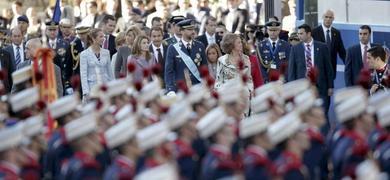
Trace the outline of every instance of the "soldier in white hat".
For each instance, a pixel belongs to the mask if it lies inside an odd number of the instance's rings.
[[[37,87],[30,87],[32,88],[25,89],[15,94],[13,94],[9,97],[8,102],[9,102],[11,106],[11,111],[9,112],[13,112],[10,115],[15,118],[24,119],[30,116],[32,116],[38,114],[40,110],[39,109],[37,105],[36,105],[39,100],[39,91]]]
[[[338,105],[336,107],[336,114],[339,121],[343,126],[340,130],[333,135],[333,139],[337,139],[332,145],[332,157],[334,172],[334,178],[339,179],[345,176],[353,176],[355,171],[355,167],[360,163],[364,161],[369,151],[369,147],[367,141],[366,141],[370,132],[371,132],[374,126],[374,121],[371,113],[367,111],[367,98],[365,94],[358,94],[348,99],[343,101]]]
[[[310,178],[306,168],[302,161],[304,153],[304,151],[310,148],[310,143],[309,138],[306,133],[302,129],[302,123],[296,111],[293,111],[282,117],[268,128],[268,135],[272,142],[281,152],[279,156],[275,161],[277,175],[285,179],[308,179]]]
[[[260,114],[253,115],[241,121],[239,126],[240,130],[240,137],[244,142],[245,152],[243,156],[243,160],[245,176],[245,179],[249,180],[262,179],[269,179],[276,173],[275,168],[271,160],[269,159],[267,151],[269,151],[273,148],[273,144],[271,143],[270,139],[267,135],[267,130],[269,125],[271,124],[270,115],[269,113],[262,113]]]
[[[112,150],[114,150],[117,154],[114,158],[112,163],[106,170],[103,177],[108,180],[127,179],[133,179],[136,173],[136,165],[138,159],[142,154],[142,152],[138,145],[136,137],[137,128],[136,123],[136,119],[130,117],[120,122],[112,127],[106,131],[104,135],[107,142],[107,146]]]
[[[43,132],[44,132],[44,116],[41,114],[29,118],[24,121],[23,133],[25,137],[22,150],[26,157],[27,161],[23,165],[19,176],[23,179],[41,179],[43,172],[41,161],[44,153],[45,153],[47,145]]]
[[[226,116],[225,110],[221,107],[217,107],[212,110],[198,122],[196,126],[198,130],[201,137],[209,140],[211,144],[207,153],[203,160],[202,168],[201,179],[209,179],[230,178],[235,176],[238,169],[238,163],[233,160],[231,149],[236,140],[233,128],[229,123],[229,119],[234,122],[227,114]]]
[[[377,160],[380,167],[380,171],[387,174],[388,178],[390,175],[390,156],[387,155],[390,153],[390,105],[388,104],[378,110],[377,114],[378,118],[378,123],[379,125],[382,129],[381,135],[378,139],[378,143],[374,154],[375,159]]]
[[[101,153],[102,153],[103,149],[99,135],[97,131],[97,124],[96,119],[94,114],[88,114],[65,125],[64,130],[66,140],[70,145],[74,151],[73,156],[66,163],[62,164],[61,169],[61,174],[60,179],[97,179],[101,178],[104,170],[103,166],[96,160],[96,156]]]
[[[4,128],[0,130],[0,142],[1,140],[0,147],[0,179],[19,179],[21,165],[25,162],[25,158],[21,150],[20,145],[22,144],[23,136],[23,126],[22,122],[17,124],[9,127]]]

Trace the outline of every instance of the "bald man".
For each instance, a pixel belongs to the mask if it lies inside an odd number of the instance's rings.
[[[322,24],[312,30],[312,36],[315,40],[326,43],[330,52],[330,56],[334,74],[333,80],[334,79],[336,78],[337,62],[337,53],[344,63],[345,61],[346,55],[346,51],[344,47],[343,41],[341,37],[340,31],[335,28],[332,26],[335,16],[334,17],[334,12],[332,10],[328,10],[322,15],[323,20]]]
[[[28,41],[27,40],[25,51],[26,56],[26,60],[21,63],[17,66],[17,69],[20,69],[24,67],[30,66],[33,58],[38,49],[43,46],[42,45],[41,41],[39,38],[35,38]],[[61,69],[56,65],[53,63],[55,71],[56,80],[57,88],[57,93],[58,97],[62,97],[63,95],[63,88],[61,74]]]

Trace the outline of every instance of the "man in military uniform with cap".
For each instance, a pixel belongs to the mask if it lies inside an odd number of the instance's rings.
[[[60,23],[59,21],[59,26],[60,30],[59,37],[68,43],[71,43],[75,38],[73,31],[74,26],[70,19],[61,19]]]
[[[182,37],[180,41],[168,47],[165,65],[165,81],[166,89],[169,95],[173,95],[177,89],[176,82],[179,80],[185,80],[185,75],[184,71],[188,70],[190,78],[186,80],[191,82],[191,84],[197,84],[201,82],[200,74],[198,68],[203,65],[207,65],[207,61],[205,53],[205,49],[204,45],[200,42],[193,39],[194,27],[193,20],[189,19],[188,20],[184,20],[178,23],[178,26],[180,26],[180,32],[182,33]]]
[[[172,34],[170,38],[165,39],[165,41],[168,45],[174,44],[180,41],[180,40],[182,36],[180,28],[181,27],[177,24],[181,21],[186,19],[185,18],[184,16],[172,16],[170,20],[169,21],[171,28]]]
[[[70,79],[72,75],[72,65],[71,58],[68,52],[67,51],[69,47],[69,44],[62,39],[58,37],[58,23],[57,23],[53,21],[49,21],[47,22],[46,23],[46,34],[48,38],[48,47],[54,50],[56,54],[54,58],[54,62],[59,68],[60,66],[64,90],[64,95],[72,94],[73,92],[70,85]],[[63,94],[59,95],[60,96]]]
[[[279,70],[282,63],[288,63],[288,59],[290,50],[290,44],[284,40],[279,39],[279,35],[281,28],[281,23],[277,21],[271,21],[266,24],[268,33],[270,37],[262,41],[258,44],[257,51],[261,64],[261,69],[262,73],[265,83],[269,82],[268,72],[271,70]]]

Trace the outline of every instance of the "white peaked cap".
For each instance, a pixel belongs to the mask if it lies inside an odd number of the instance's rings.
[[[23,82],[31,78],[32,78],[32,67],[30,66],[26,66],[28,67],[24,67],[20,69],[19,69],[12,73],[13,84],[15,85]]]
[[[367,100],[365,96],[361,95],[357,95],[350,98],[341,102],[338,106],[337,104],[335,111],[337,116],[340,123],[343,123],[352,119],[360,115],[364,112],[366,111],[367,105]]]
[[[270,115],[267,113],[260,113],[262,114],[258,114],[250,116],[241,121],[240,122],[240,137],[243,138],[247,138],[266,131],[270,123]]]
[[[28,118],[24,121],[24,125],[23,132],[26,136],[31,137],[38,134],[43,132],[44,130],[44,117],[41,113],[40,115],[33,116],[29,118]]]
[[[316,97],[313,91],[314,90],[308,89],[307,90],[303,92],[296,96],[295,95],[294,101],[295,107],[297,111],[297,112],[302,113],[307,111],[312,107],[315,105],[316,101]]]
[[[390,125],[390,104],[387,104],[387,105],[383,107],[377,111],[377,115],[379,124],[381,127],[389,127]]]
[[[78,96],[74,94],[75,95],[71,95],[65,96],[59,99],[48,105],[48,108],[52,117],[55,119],[63,116],[69,113],[70,113],[76,109],[80,102]]]
[[[173,130],[182,126],[187,122],[189,121],[193,111],[192,110],[191,106],[189,104],[186,100],[183,100],[171,106],[165,119],[170,129]]]
[[[270,104],[268,100],[270,99],[274,101],[276,103],[281,103],[277,93],[273,92],[275,91],[269,90],[258,95],[252,99],[251,103],[252,111],[255,113],[260,113],[266,111],[270,108]]]
[[[65,128],[65,133],[66,141],[70,142],[78,138],[88,134],[96,130],[97,128],[97,124],[95,114],[91,113],[86,115],[85,115],[65,125],[64,130]]]
[[[310,88],[311,85],[309,81],[308,80],[303,78],[304,79],[300,79],[283,84],[282,96],[285,100],[295,96],[306,90]]]
[[[348,87],[337,90],[334,95],[334,104],[337,105],[341,103],[343,101],[349,99],[354,96],[358,96],[367,94],[366,93],[365,90],[358,86],[354,86],[352,87]]]
[[[136,137],[137,135],[137,142],[139,143],[139,147],[144,150],[147,150],[159,145],[166,141],[169,134],[170,133],[168,125],[163,121],[156,123],[146,127],[143,129],[137,132]]]
[[[126,118],[131,116],[133,111],[133,109],[132,105],[128,104],[124,106],[115,114],[115,119],[118,121],[120,121]]]
[[[135,137],[136,131],[137,131],[137,127],[136,120],[133,118],[128,118],[116,124],[107,130],[104,134],[108,147],[112,149],[117,147],[129,141],[131,138]]]
[[[382,178],[380,178],[381,176],[379,168],[376,163],[372,160],[366,160],[362,162],[356,167],[355,172],[357,180],[379,180]]]
[[[203,117],[199,121],[196,125],[196,127],[199,132],[201,137],[204,138],[208,138],[224,126],[228,121],[228,117],[225,113],[224,109],[221,107],[217,107],[215,108],[209,112]]]
[[[153,99],[157,96],[158,96],[161,90],[161,85],[159,81],[160,80],[155,79],[154,80],[145,85],[141,90],[140,94],[141,96],[140,98],[145,102],[151,101]]]
[[[244,88],[242,85],[242,81],[238,78],[234,78],[225,82],[218,90],[219,98],[220,101],[227,104],[230,103],[232,103],[237,101],[241,98]]]
[[[177,180],[179,179],[178,174],[177,167],[171,164],[167,163],[153,168],[152,168],[140,173],[140,174],[135,177],[135,180]]]
[[[11,96],[9,100],[13,111],[16,112],[31,106],[37,103],[39,99],[39,92],[38,87],[32,87],[12,95]]]
[[[293,135],[298,131],[299,131],[302,126],[302,123],[300,118],[299,117],[297,112],[293,111],[292,111],[275,122],[270,125],[267,132],[268,136],[273,144],[276,145]]]
[[[0,152],[1,152],[10,148],[17,146],[21,144],[24,137],[23,136],[23,129],[24,123],[18,123],[14,125],[9,127],[6,127],[2,129],[0,129]]]
[[[107,90],[106,94],[108,97],[112,97],[117,96],[123,94],[125,94],[127,90],[128,86],[128,82],[124,79],[118,79],[111,81],[107,83]]]
[[[368,102],[369,106],[374,112],[389,104],[390,104],[390,91],[380,91],[369,97]]]
[[[276,94],[280,94],[282,90],[282,86],[283,84],[279,81],[273,81],[275,82],[270,82],[259,87],[255,89],[255,95],[257,96],[265,92],[270,91],[270,90],[275,92]]]
[[[195,85],[194,85],[190,88],[189,93],[189,95],[187,97],[188,101],[192,104],[200,101],[206,96],[209,91],[208,90],[202,83],[200,83]]]

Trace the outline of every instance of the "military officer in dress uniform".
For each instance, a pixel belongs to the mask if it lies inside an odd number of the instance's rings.
[[[180,41],[168,47],[165,65],[165,81],[166,89],[169,95],[174,95],[177,90],[176,81],[182,80],[191,81],[191,84],[194,85],[200,83],[201,79],[199,69],[203,65],[207,65],[207,61],[205,53],[205,49],[204,45],[200,42],[193,39],[194,27],[193,20],[189,19],[187,20],[179,21],[178,25],[182,34],[182,37]],[[189,72],[189,79],[185,78],[185,73],[184,73],[187,69]]]
[[[271,21],[266,24],[268,33],[270,37],[262,41],[257,45],[257,50],[258,54],[261,64],[261,69],[262,73],[265,83],[268,83],[269,80],[268,73],[270,69],[279,70],[281,63],[288,63],[288,60],[290,51],[290,47],[289,43],[284,40],[279,39],[279,34],[281,30],[281,23],[277,21]],[[287,73],[285,76],[286,77]]]
[[[58,38],[58,23],[57,23],[53,21],[50,21],[46,22],[46,34],[48,38],[48,47],[54,50],[55,52],[54,63],[61,69],[61,73],[64,90],[64,95],[68,95],[73,93],[73,91],[70,84],[70,79],[72,75],[72,63],[70,55],[68,51],[69,45],[67,42],[60,38]]]
[[[268,157],[267,152],[273,148],[273,145],[267,135],[267,129],[270,123],[270,114],[266,113],[259,114],[253,115],[241,121],[239,126],[240,130],[240,138],[244,139],[245,152],[243,158],[245,177],[246,180],[267,179],[271,179],[275,172],[276,174],[276,169],[272,162]],[[263,103],[268,103],[267,101]]]
[[[389,87],[385,87],[387,86],[383,83],[384,78],[386,78],[390,73],[389,66],[390,66],[386,58],[386,53],[384,48],[380,46],[374,46],[367,51],[367,58],[368,64],[373,71],[371,77],[372,75],[372,80],[373,84],[370,90],[370,94],[372,94],[379,91],[387,91]]]
[[[179,42],[182,36],[180,28],[181,27],[177,24],[181,21],[186,19],[185,18],[184,16],[172,16],[169,22],[171,25],[171,29],[173,34],[169,38],[165,39],[165,41],[168,45],[168,46],[176,43]]]
[[[100,179],[102,176],[104,170],[100,163],[94,158],[103,151],[103,147],[100,141],[100,138],[97,131],[98,125],[97,127],[96,116],[94,113],[89,113],[65,125],[64,129],[65,137],[66,141],[70,143],[71,146],[74,151],[74,155],[67,161],[61,166],[61,175],[59,179]]]

